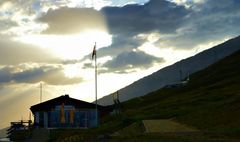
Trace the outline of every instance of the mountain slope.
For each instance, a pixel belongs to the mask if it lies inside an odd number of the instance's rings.
[[[137,97],[142,96],[146,94],[159,89],[169,84],[172,84],[180,81],[180,75],[179,71],[181,70],[182,73],[181,78],[186,78],[188,74],[191,74],[203,69],[229,55],[240,49],[240,36],[226,42],[212,48],[204,51],[192,57],[185,59],[174,64],[164,68],[152,74],[141,79],[126,87],[119,90],[120,98],[119,96],[120,101],[124,101]],[[98,102],[103,105],[107,105],[112,104],[112,96],[108,95],[100,99],[99,100]]]
[[[203,70],[193,74],[190,81],[186,86],[178,88],[164,88],[144,96],[133,99],[124,103],[124,113],[128,116],[135,119],[148,119],[173,118],[178,121],[191,126],[204,130],[211,130],[231,133],[234,132],[240,134],[240,62],[240,51],[237,52],[212,65],[207,68]]]

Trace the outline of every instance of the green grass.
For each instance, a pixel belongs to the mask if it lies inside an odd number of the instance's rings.
[[[219,62],[215,64],[204,70],[192,75],[189,83],[186,87],[174,89],[162,89],[143,97],[134,99],[125,103],[124,106],[125,113],[132,117],[139,119],[154,118],[169,118],[174,117],[179,121],[189,125],[195,126],[201,129],[226,128],[230,128],[234,126],[240,127],[240,88],[239,90],[240,84],[240,52]]]
[[[187,86],[181,88],[167,89],[161,89],[142,97],[136,98],[124,103],[124,113],[128,116],[136,120],[147,119],[160,119],[173,118],[177,121],[199,129],[206,132],[221,132],[222,135],[226,134],[226,135],[234,137],[240,134],[239,127],[240,129],[240,61],[240,52],[238,52],[233,55],[211,66],[206,69],[196,73],[190,76],[190,81]]]

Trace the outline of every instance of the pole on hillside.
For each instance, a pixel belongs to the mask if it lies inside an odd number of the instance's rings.
[[[40,104],[42,101],[42,83],[40,83]]]

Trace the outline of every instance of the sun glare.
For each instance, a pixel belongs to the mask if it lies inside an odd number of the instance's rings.
[[[97,48],[100,48],[108,46],[112,43],[112,37],[108,33],[99,31],[87,31],[89,32],[84,32],[74,35],[34,35],[26,36],[14,39],[28,44],[36,45],[40,47],[45,48],[57,56],[63,59],[80,59],[86,55],[90,54],[94,45],[95,41],[97,44]]]

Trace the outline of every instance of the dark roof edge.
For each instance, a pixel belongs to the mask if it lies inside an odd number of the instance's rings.
[[[48,100],[44,102],[31,106],[30,109],[32,112],[42,110],[47,110],[52,109],[48,107],[50,106],[59,105],[63,103],[68,104],[69,104],[69,103],[80,107],[81,105],[81,108],[95,108],[96,106],[96,105],[92,103],[88,102],[87,102],[73,98],[69,97],[69,95],[62,95],[62,96],[54,98],[50,100]],[[97,106],[97,107],[101,108],[105,108],[104,106],[98,105]]]

